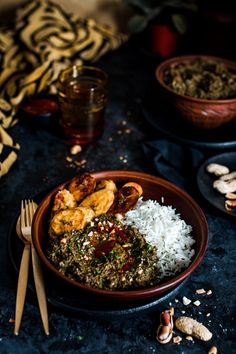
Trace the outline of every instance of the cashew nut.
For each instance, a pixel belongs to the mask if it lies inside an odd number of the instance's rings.
[[[227,181],[231,180],[236,179],[236,171],[233,171],[227,174],[222,175],[219,179],[222,180]]]
[[[225,199],[236,200],[236,193],[226,193],[225,197],[227,198]]]
[[[223,194],[236,192],[236,179],[230,180],[228,181],[224,181],[219,179],[215,181],[214,180],[213,187],[216,189],[221,193]]]
[[[210,173],[212,173],[216,175],[217,176],[221,176],[229,173],[229,168],[226,166],[220,164],[214,163],[209,164],[206,168],[206,170]]]

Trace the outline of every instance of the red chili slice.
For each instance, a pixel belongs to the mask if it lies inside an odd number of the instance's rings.
[[[132,267],[133,263],[133,257],[129,257],[128,262],[122,266],[123,267],[119,269],[119,272],[122,273],[128,270]]]
[[[115,231],[121,238],[126,240],[127,239],[127,235],[120,229],[115,225],[114,226]]]
[[[95,248],[94,253],[95,257],[99,258],[103,256],[106,256],[113,248],[116,242],[115,240],[109,240],[111,241],[106,241],[101,243]]]

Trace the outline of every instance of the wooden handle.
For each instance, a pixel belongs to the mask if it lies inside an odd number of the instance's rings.
[[[16,298],[15,319],[15,323],[14,334],[17,335],[19,334],[19,330],[24,306],[26,293],[28,278],[29,267],[30,253],[30,244],[26,244],[23,251],[20,267],[18,278],[17,293]]]
[[[33,272],[35,285],[38,301],[41,316],[44,329],[45,333],[49,336],[49,329],[48,316],[47,305],[45,289],[42,271],[40,262],[37,254],[35,249],[32,244],[31,250],[32,254],[32,258]]]

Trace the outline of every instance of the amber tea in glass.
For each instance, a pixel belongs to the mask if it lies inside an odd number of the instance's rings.
[[[60,122],[65,135],[71,144],[85,144],[91,142],[102,135],[104,127],[104,112],[107,100],[107,74],[102,70],[98,68],[86,66],[74,66],[60,73],[58,81],[58,90],[59,104],[61,112],[61,118]]]

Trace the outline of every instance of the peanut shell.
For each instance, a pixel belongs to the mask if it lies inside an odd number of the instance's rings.
[[[212,334],[204,325],[197,321],[189,317],[184,316],[180,316],[175,322],[175,326],[182,332],[188,335],[191,335],[201,340],[206,341],[210,340],[212,338]]]

